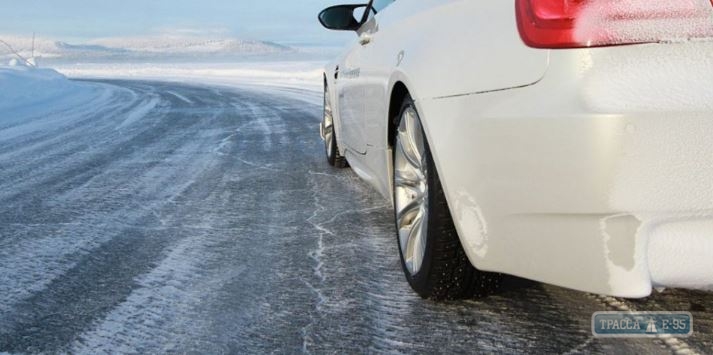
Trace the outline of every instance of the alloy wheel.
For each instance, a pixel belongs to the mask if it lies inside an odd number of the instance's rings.
[[[399,243],[406,268],[413,275],[418,273],[423,263],[425,253],[428,221],[428,178],[423,131],[417,113],[413,107],[408,107],[403,110],[395,142],[394,163],[394,197]]]
[[[331,104],[328,93],[325,86],[324,101],[324,106],[323,129],[324,143],[326,151],[327,157],[331,160],[335,150],[332,147],[336,144],[334,141],[334,128],[332,110]]]

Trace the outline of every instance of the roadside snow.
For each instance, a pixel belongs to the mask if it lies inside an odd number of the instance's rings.
[[[322,83],[323,67],[327,59],[335,56],[338,49],[331,47],[291,47],[270,42],[243,40],[214,33],[195,35],[158,33],[159,34],[130,37],[115,37],[96,39],[79,43],[70,43],[41,37],[35,38],[5,35],[0,34],[0,38],[9,44],[23,56],[37,58],[40,66],[52,68],[72,79],[100,79],[143,80],[186,83],[197,85],[226,86],[232,87],[249,86],[256,89],[271,91],[275,89],[292,96],[298,90],[308,95],[311,101],[321,101]],[[42,90],[42,95],[57,93],[55,84]],[[0,62],[15,58],[13,54],[0,52]],[[57,83],[71,83],[56,74]],[[7,97],[5,103],[15,101]],[[58,90],[66,92],[66,87]]]
[[[58,110],[76,103],[76,99],[84,98],[88,100],[96,94],[96,86],[85,83],[76,82],[69,80],[63,75],[52,69],[45,69],[22,66],[0,66],[0,123],[14,116],[51,109]]]
[[[150,80],[204,85],[234,87],[249,87],[256,90],[270,92],[278,91],[283,95],[312,103],[320,103],[322,99],[322,72],[323,62],[313,61],[275,61],[271,62],[244,62],[219,64],[211,63],[117,63],[68,64],[56,66],[56,70],[21,66],[0,66],[0,125],[12,125],[12,121],[23,120],[23,117],[42,115],[82,106],[100,96],[112,95],[107,91],[118,90],[112,85],[72,80],[68,78],[85,79],[105,79]]]
[[[262,62],[203,63],[84,63],[61,65],[56,66],[57,70],[66,75],[73,78],[110,79],[152,80],[217,85],[250,85],[286,87],[314,91],[322,91],[322,75],[324,62],[316,61],[266,61]]]
[[[62,75],[51,69],[38,69],[22,66],[2,66],[0,69],[0,111],[5,112],[10,109],[29,104],[37,104],[60,95],[67,90],[72,88],[71,83]]]
[[[85,79],[111,79],[163,81],[218,86],[250,86],[262,90],[280,89],[289,93],[298,89],[314,96],[322,91],[322,69],[326,59],[334,56],[337,49],[330,47],[292,47],[264,41],[242,40],[215,33],[196,35],[158,33],[160,34],[131,37],[115,37],[96,39],[79,43],[71,43],[45,38],[35,38],[5,35],[0,34],[1,38],[25,57],[36,57],[41,67],[51,67],[70,78]],[[15,57],[11,54],[0,52],[0,63]]]

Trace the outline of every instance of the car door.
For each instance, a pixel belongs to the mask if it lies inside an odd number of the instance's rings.
[[[364,115],[364,87],[361,75],[361,65],[363,58],[363,47],[357,40],[350,48],[335,73],[336,79],[340,114],[341,134],[339,138],[348,150],[362,155],[366,153],[366,142],[363,119]]]
[[[339,107],[340,111],[341,136],[339,138],[348,150],[360,154],[366,154],[366,143],[364,137],[362,117],[364,108],[363,98],[364,96],[363,87],[360,82],[360,68],[361,46],[357,46],[352,47],[336,71]]]
[[[378,126],[384,124],[374,119],[384,112],[384,87],[384,68],[382,54],[372,44],[372,38],[378,34],[377,14],[393,3],[395,0],[375,0],[370,3],[370,10],[366,21],[357,32],[359,39],[350,47],[349,51],[338,69],[338,82],[340,113],[340,121],[342,128],[342,140],[349,150],[362,155],[367,154],[370,145],[374,146],[375,138],[373,132],[378,131]],[[374,104],[379,96],[382,102],[380,106]]]
[[[389,37],[389,30],[380,28],[379,21],[384,11],[396,1],[393,0],[374,0],[372,4],[372,10],[368,20],[362,27],[362,32],[360,36],[361,56],[360,67],[361,65],[360,82],[362,87],[363,103],[363,114],[361,122],[367,151],[372,150],[382,150],[385,146],[386,140],[384,136],[388,104],[387,86],[392,71],[397,62],[397,56],[398,48],[394,48]]]

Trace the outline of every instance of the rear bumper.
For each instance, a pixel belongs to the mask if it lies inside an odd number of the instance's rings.
[[[709,289],[713,279],[713,218],[697,218],[693,216],[679,220],[669,221],[654,226],[646,233],[648,238],[647,255],[650,276],[653,284],[670,287],[699,288]]]
[[[585,291],[628,297],[648,296],[653,286],[706,288],[713,284],[713,203],[713,81],[713,43],[689,43],[556,51],[550,53],[550,66],[543,80],[529,87],[496,92],[422,101],[418,104],[454,219],[464,246],[473,264],[481,269],[503,272]]]

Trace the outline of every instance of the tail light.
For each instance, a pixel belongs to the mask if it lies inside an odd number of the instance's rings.
[[[695,38],[713,38],[713,0],[669,0],[665,1],[645,0],[516,0],[516,10],[518,27],[522,40],[529,46],[537,48],[572,48],[683,40]]]

